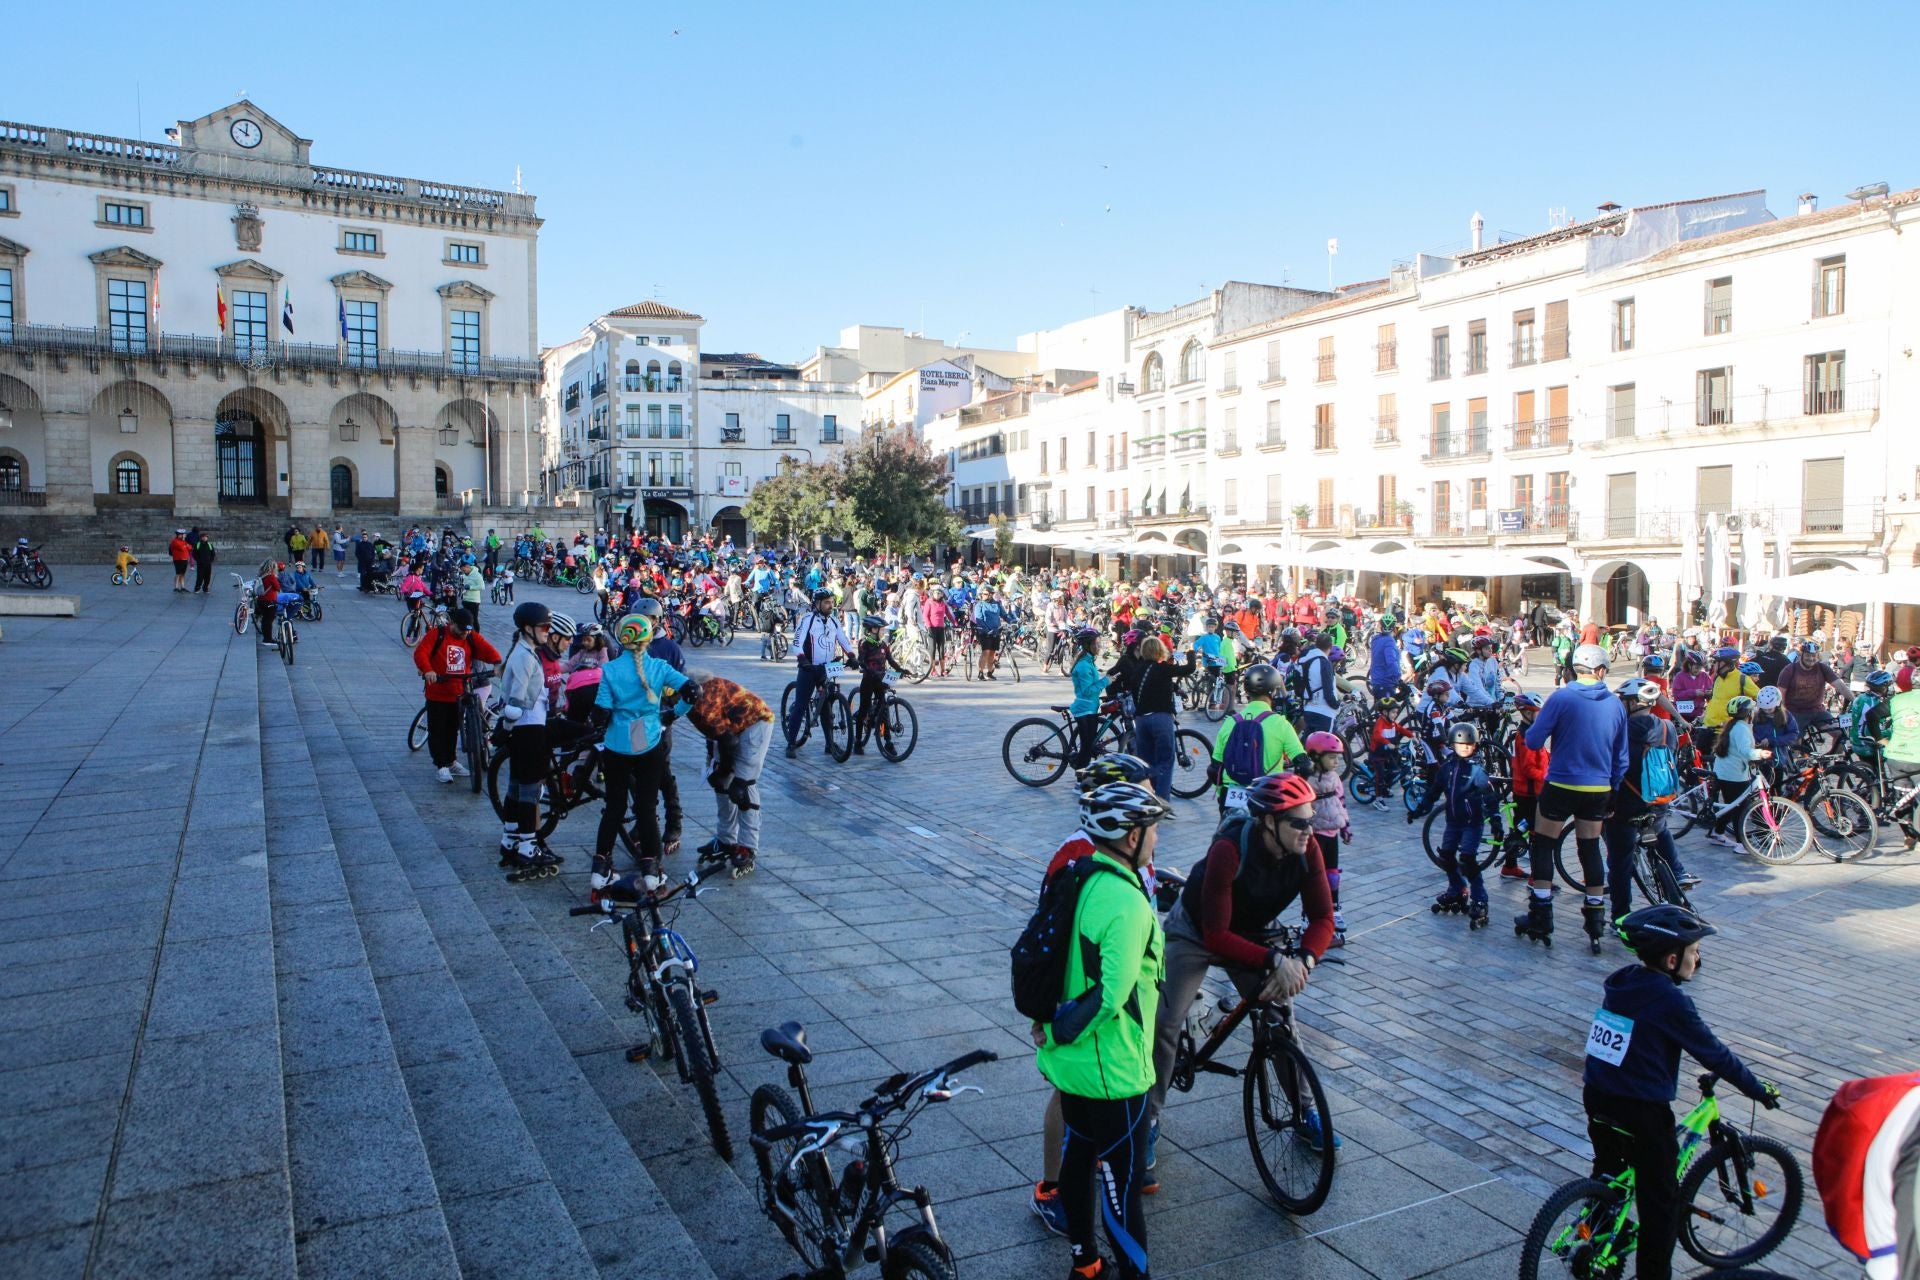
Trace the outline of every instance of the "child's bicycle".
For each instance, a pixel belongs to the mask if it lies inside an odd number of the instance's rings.
[[[117,568],[111,575],[111,582],[115,587],[130,585],[136,586],[143,585],[144,579],[137,560],[130,560],[127,568],[123,571]]]
[[[1803,1198],[1803,1173],[1788,1147],[1777,1140],[1743,1131],[1724,1121],[1714,1092],[1717,1076],[1708,1072],[1699,1077],[1701,1101],[1680,1123],[1679,1172],[1679,1244],[1696,1260],[1716,1270],[1747,1265],[1767,1255],[1787,1237],[1796,1222]],[[1632,1217],[1634,1174],[1630,1168],[1604,1181],[1588,1178],[1565,1184],[1551,1194],[1535,1217],[1521,1250],[1519,1280],[1562,1275],[1588,1280],[1611,1280],[1625,1275],[1637,1242],[1638,1225]]]

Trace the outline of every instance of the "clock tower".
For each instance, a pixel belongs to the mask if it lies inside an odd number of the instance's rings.
[[[181,149],[183,165],[196,171],[241,176],[258,168],[300,168],[309,164],[310,140],[302,138],[249,101],[244,99],[193,121],[183,121],[172,132]]]

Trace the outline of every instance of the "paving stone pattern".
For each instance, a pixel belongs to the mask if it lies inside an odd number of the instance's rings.
[[[927,1110],[902,1148],[901,1175],[927,1185],[966,1275],[1058,1276],[1067,1251],[1027,1211],[1046,1089],[1006,994],[1005,950],[1030,908],[1040,866],[1074,821],[1068,782],[1040,792],[1015,785],[998,759],[1006,726],[1068,695],[1061,678],[907,686],[922,737],[908,763],[771,754],[762,868],[683,907],[678,925],[699,952],[725,1068],[721,1091],[740,1152],[730,1168],[711,1152],[692,1093],[667,1070],[624,1060],[643,1030],[624,1004],[624,963],[612,938],[565,911],[583,898],[595,813],[576,813],[557,833],[567,875],[509,886],[494,865],[498,824],[484,798],[433,782],[427,758],[403,745],[420,697],[391,602],[331,591],[326,622],[304,627],[295,667],[230,629],[232,598],[107,587],[104,573],[67,566],[59,579],[85,597],[80,620],[10,619],[0,660],[0,1001],[0,1275],[780,1276],[795,1260],[759,1213],[746,1131],[748,1093],[783,1073],[757,1046],[759,1029],[792,1018],[807,1024],[822,1105],[848,1104],[876,1079],[985,1045],[1003,1057],[968,1076],[988,1092]],[[1170,1100],[1148,1229],[1157,1274],[1472,1278],[1509,1274],[1539,1196],[1588,1162],[1578,1082],[1584,1030],[1620,948],[1589,956],[1568,903],[1552,951],[1517,942],[1504,920],[1522,905],[1516,885],[1494,884],[1496,927],[1475,935],[1425,906],[1441,885],[1400,814],[1365,811],[1345,856],[1346,966],[1322,968],[1297,1010],[1345,1142],[1331,1199],[1306,1220],[1273,1210],[1247,1157],[1236,1085],[1212,1080]],[[1840,1079],[1917,1068],[1920,861],[1893,846],[1855,864],[1764,868],[1692,839],[1703,904],[1723,929],[1693,990],[1711,1024],[1790,1100],[1759,1124],[1806,1155],[1822,1106]],[[1773,1266],[1785,1276],[1856,1276],[1810,1204]],[[745,641],[690,658],[777,700],[791,673]],[[689,807],[688,849],[712,833],[697,736],[681,727],[674,760]],[[1161,861],[1183,867],[1204,849],[1212,806],[1181,801]],[[564,610],[583,610],[579,595],[522,589]],[[487,608],[485,631],[502,634],[505,610]]]

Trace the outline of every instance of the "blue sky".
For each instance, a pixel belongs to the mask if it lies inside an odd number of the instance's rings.
[[[0,117],[144,137],[247,95],[308,138],[318,163],[503,188],[519,166],[544,218],[539,278],[541,341],[564,341],[595,313],[651,296],[705,315],[705,345],[797,359],[850,323],[896,324],[979,345],[1010,345],[1017,334],[1128,304],[1163,308],[1230,279],[1326,286],[1328,236],[1339,237],[1338,281],[1382,276],[1394,258],[1461,245],[1476,209],[1492,234],[1543,230],[1552,207],[1583,217],[1604,199],[1632,205],[1764,186],[1778,215],[1805,189],[1831,202],[1862,182],[1920,183],[1911,130],[1918,5],[1088,4],[586,5],[341,3],[324,6],[201,6],[190,21],[136,5],[24,5],[7,19],[13,57]]]

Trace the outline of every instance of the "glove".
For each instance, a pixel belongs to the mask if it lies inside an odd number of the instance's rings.
[[[1777,1085],[1770,1081],[1763,1081],[1764,1095],[1758,1100],[1763,1108],[1770,1111],[1779,1109],[1782,1101],[1782,1095]]]
[[[1353,832],[1351,826],[1344,826],[1340,832],[1340,838],[1343,843],[1350,844],[1353,842]]]
[[[1269,970],[1260,989],[1259,998],[1263,1001],[1291,1000],[1306,986],[1306,970],[1299,961],[1286,957],[1280,957],[1273,969]]]
[[[705,777],[710,788],[718,793],[725,793],[728,789],[730,781],[728,771],[721,769],[716,769]]]
[[[501,718],[505,720],[510,724],[519,720],[523,714],[523,708],[510,703],[502,707]]]
[[[748,781],[736,777],[728,784],[727,795],[739,809],[746,810],[758,808],[752,797],[752,784]]]
[[[661,722],[663,729],[670,727],[678,718],[678,711],[671,706],[663,708],[661,712]]]
[[[701,687],[690,681],[681,685],[675,692],[675,696],[681,703],[690,706],[701,697]]]

